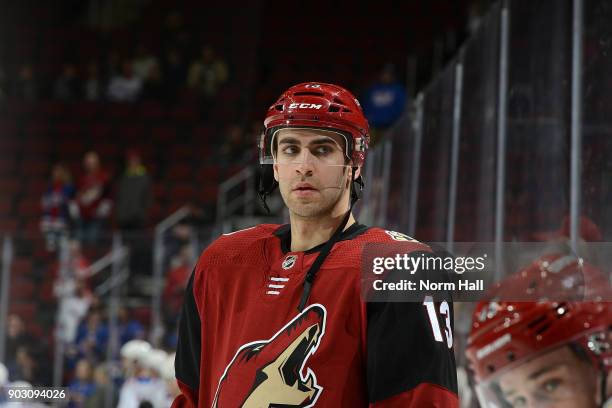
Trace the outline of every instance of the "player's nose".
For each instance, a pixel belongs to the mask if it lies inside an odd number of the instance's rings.
[[[308,149],[303,149],[298,160],[296,171],[301,174],[312,173],[314,165],[314,160],[316,159]]]

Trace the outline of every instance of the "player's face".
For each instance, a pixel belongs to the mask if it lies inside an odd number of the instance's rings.
[[[308,129],[289,129],[281,129],[275,136],[275,154],[274,175],[279,184],[281,194],[287,206],[292,213],[302,217],[316,217],[331,213],[342,198],[348,195],[350,182],[350,166],[346,163],[345,148],[345,141],[343,136],[331,131]]]
[[[567,408],[581,407],[586,408],[596,408],[597,382],[597,376],[593,367],[588,363],[580,359],[567,347],[562,347],[535,358],[502,375],[498,382],[502,395],[509,407],[516,408]]]

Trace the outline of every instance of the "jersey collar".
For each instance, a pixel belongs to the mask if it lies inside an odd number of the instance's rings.
[[[291,233],[290,224],[284,224],[274,231],[275,236],[280,239],[281,249],[284,254],[290,252],[291,242]],[[343,241],[352,239],[362,234],[370,228],[365,225],[356,222],[344,231],[341,233],[339,241]],[[304,251],[304,254],[310,254],[319,252],[325,243],[323,243]]]

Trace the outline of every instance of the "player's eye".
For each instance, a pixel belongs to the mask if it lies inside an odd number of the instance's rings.
[[[561,385],[563,382],[561,379],[557,378],[554,378],[547,380],[541,385],[541,389],[547,394],[551,394],[558,390],[558,389]]]
[[[332,152],[332,148],[330,146],[326,145],[320,145],[315,148],[314,153],[318,155],[326,155]]]
[[[527,399],[525,397],[521,396],[517,397],[512,399],[512,400],[509,404],[511,408],[520,408],[525,407],[527,403]]]
[[[297,153],[298,152],[298,148],[294,145],[288,145],[282,149],[282,152],[287,155],[293,155]]]

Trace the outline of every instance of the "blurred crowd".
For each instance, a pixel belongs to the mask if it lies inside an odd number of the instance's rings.
[[[95,101],[132,102],[140,100],[157,100],[170,101],[175,100],[181,91],[189,91],[206,99],[214,96],[217,91],[228,79],[228,65],[210,46],[202,45],[199,57],[186,62],[179,49],[169,48],[164,55],[159,56],[152,53],[144,46],[140,44],[130,57],[121,57],[117,52],[112,52],[103,64],[93,61],[83,64],[72,62],[64,63],[60,73],[52,82],[51,86],[37,75],[36,66],[29,64],[24,64],[19,67],[16,80],[3,85],[3,91],[0,95],[31,101],[49,97],[65,101],[74,101],[78,100]]]
[[[72,237],[86,245],[96,245],[102,235],[106,233],[110,227],[111,217],[114,213],[118,228],[123,231],[140,230],[147,227],[148,215],[153,199],[153,184],[138,152],[130,149],[126,154],[126,170],[117,182],[115,200],[112,196],[111,174],[104,169],[96,152],[87,152],[83,159],[83,172],[75,184],[67,167],[57,163],[53,168],[49,185],[41,200],[43,214],[41,222],[41,229],[45,236],[48,250],[55,251],[62,237]]]
[[[174,373],[174,353],[154,348],[146,340],[134,339],[126,342],[120,347],[118,363],[82,356],[75,361],[71,380],[66,384],[68,407],[103,408],[111,407],[132,408],[153,407],[157,408],[170,407],[172,402],[179,392]],[[0,363],[0,407],[8,404],[6,391],[7,387],[16,388],[28,388],[47,385],[35,377],[37,362],[22,345],[17,351],[17,361],[6,364]],[[46,407],[44,404],[30,403],[29,407]],[[33,342],[33,339],[22,338],[18,340]],[[90,339],[91,344],[98,342],[94,339]]]

